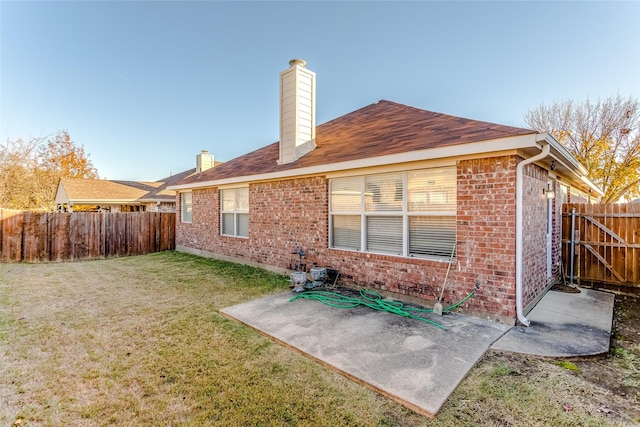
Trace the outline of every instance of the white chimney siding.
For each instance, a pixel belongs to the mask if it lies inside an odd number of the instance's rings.
[[[280,73],[280,154],[278,164],[284,164],[294,162],[315,148],[315,73],[305,68],[306,62],[300,59],[294,59],[289,62],[290,68]]]
[[[214,166],[214,156],[206,150],[201,150],[201,153],[196,156],[196,174],[209,169]]]

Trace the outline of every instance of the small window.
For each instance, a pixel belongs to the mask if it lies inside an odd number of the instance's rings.
[[[221,190],[221,234],[224,235],[240,237],[248,237],[249,233],[249,188],[239,188],[237,189],[229,189]]]
[[[192,223],[192,192],[182,192],[181,195],[181,218],[182,222],[187,223]]]

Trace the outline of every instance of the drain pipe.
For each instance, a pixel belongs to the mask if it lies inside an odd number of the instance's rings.
[[[525,326],[530,326],[530,321],[524,316],[523,309],[523,289],[522,291],[523,263],[523,171],[525,166],[532,163],[547,157],[550,151],[550,145],[544,138],[547,135],[543,135],[543,138],[540,142],[544,144],[540,153],[532,157],[519,162],[516,169],[516,249],[516,301],[516,306],[517,320]]]

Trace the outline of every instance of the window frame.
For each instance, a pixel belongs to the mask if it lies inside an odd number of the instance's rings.
[[[185,191],[180,193],[181,205],[181,223],[193,223],[193,191]],[[189,195],[189,202],[187,203],[185,195]],[[187,221],[186,214],[188,212],[188,219]]]
[[[224,188],[219,190],[220,204],[220,226],[219,231],[221,236],[244,238],[249,238],[249,186],[243,187]],[[225,192],[233,192],[233,207],[229,208],[225,208],[224,196]],[[225,217],[230,215],[233,219],[233,233],[231,234],[225,232]],[[238,196],[240,191],[245,192],[246,190],[246,209],[240,207],[239,204],[240,199]],[[246,217],[246,235],[242,233],[242,228],[241,219]]]
[[[329,180],[329,236],[328,243],[330,249],[334,249],[413,258],[442,260],[451,258],[452,246],[445,247],[444,243],[451,240],[455,244],[457,240],[457,174],[455,166],[446,166],[396,172],[385,172],[347,177],[334,177]],[[443,242],[439,249],[437,244],[431,253],[427,254],[416,251],[416,242],[410,235],[411,225],[417,221],[411,218],[433,218],[435,226],[439,220],[447,226],[442,229],[449,229],[449,233],[445,232],[437,242]],[[449,189],[437,189],[429,193],[425,193],[423,207],[418,211],[415,202],[410,206],[409,181],[416,179],[416,173],[424,171],[428,174],[439,169],[443,172],[443,180]],[[336,245],[334,225],[336,218],[343,218],[343,224],[348,218],[353,224],[355,216],[360,218],[360,230],[353,230],[353,237],[359,233],[360,241],[358,245]],[[393,209],[383,206],[371,209],[374,204],[382,200],[377,188],[373,191],[367,191],[367,180],[371,181],[369,188],[377,187],[376,181],[384,178],[385,174],[389,177],[388,186],[396,185],[395,195],[402,196],[401,203]],[[395,250],[372,250],[369,238],[372,232],[367,226],[369,222],[378,224],[386,222],[390,225],[389,230],[397,229],[395,234],[389,234],[389,246],[395,246]],[[337,192],[342,192],[353,198],[356,194],[355,180],[359,180],[359,192],[360,202],[357,210],[354,198],[348,203],[349,209],[342,209],[343,204],[337,207],[334,203],[334,198]],[[401,219],[402,227],[401,235],[398,234],[398,222],[384,218]],[[393,184],[399,175],[401,179],[402,187],[401,192],[397,182]],[[351,186],[345,190],[334,188],[335,185]],[[342,241],[352,242],[353,240],[340,235]],[[397,249],[396,239],[400,241],[401,250]],[[435,202],[431,201],[432,193],[437,198]],[[388,189],[386,194],[391,195],[393,189]],[[448,235],[452,229],[452,240]],[[414,193],[411,200],[415,200],[416,194]],[[399,202],[394,195],[394,201]],[[374,229],[380,232],[380,227]],[[387,197],[388,202],[393,200]]]

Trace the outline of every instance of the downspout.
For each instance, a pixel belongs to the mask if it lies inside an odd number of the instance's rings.
[[[525,166],[529,164],[543,159],[548,156],[550,149],[550,144],[543,138],[547,135],[542,135],[543,139],[538,141],[543,143],[542,150],[539,154],[518,163],[516,170],[516,220],[515,224],[516,228],[516,246],[515,251],[516,255],[516,306],[517,320],[525,326],[530,326],[530,321],[524,316],[523,309],[523,292],[522,288],[523,264],[523,171]]]

